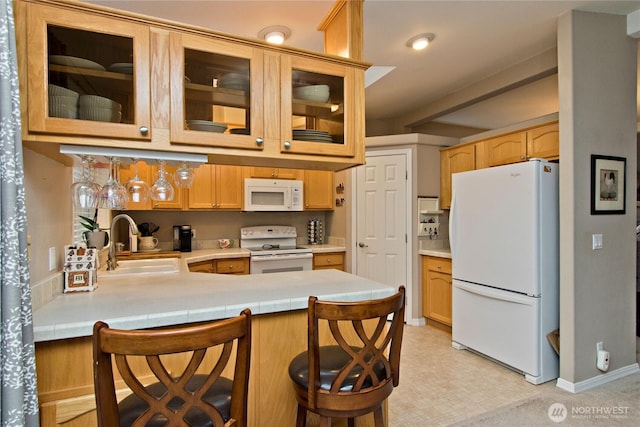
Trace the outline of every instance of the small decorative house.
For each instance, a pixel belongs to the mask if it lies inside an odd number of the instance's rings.
[[[97,259],[98,251],[94,248],[88,248],[83,244],[65,246],[64,265],[64,292],[91,291],[97,288]]]

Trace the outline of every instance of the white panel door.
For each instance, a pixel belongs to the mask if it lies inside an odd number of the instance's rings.
[[[357,213],[356,220],[356,245],[357,257],[356,274],[360,276],[396,287],[407,284],[407,222],[406,218],[407,194],[407,168],[405,155],[385,155],[383,156],[367,156],[366,164],[356,168]]]

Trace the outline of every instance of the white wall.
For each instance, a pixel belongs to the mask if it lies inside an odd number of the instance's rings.
[[[62,252],[63,246],[70,243],[69,239],[72,233],[72,217],[70,187],[72,183],[72,169],[28,149],[24,149],[24,163],[28,233],[31,237],[30,275],[32,284],[39,282],[53,273],[49,271],[48,252],[50,247],[55,247],[57,255],[57,271],[62,271]]]

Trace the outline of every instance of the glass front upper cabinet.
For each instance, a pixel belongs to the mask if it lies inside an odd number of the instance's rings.
[[[201,145],[261,150],[263,146],[262,108],[261,101],[255,94],[261,92],[262,85],[261,52],[249,46],[183,34],[171,34],[171,94],[172,106],[171,139],[172,143]]]
[[[286,152],[338,156],[353,156],[353,138],[349,133],[351,125],[349,121],[351,116],[348,110],[352,101],[350,68],[317,60],[293,57],[294,58],[283,58],[283,79],[282,83],[283,117],[290,117],[290,122],[284,121],[281,131],[283,136],[281,151]]]
[[[29,28],[28,97],[29,131],[47,133],[147,140],[151,138],[150,119],[149,70],[149,29],[145,26],[103,17],[93,17],[88,20],[86,15],[68,11],[63,14],[52,8],[41,6],[29,9]]]

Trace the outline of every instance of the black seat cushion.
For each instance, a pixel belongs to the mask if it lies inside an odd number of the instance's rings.
[[[339,346],[323,346],[319,348],[320,368],[320,389],[329,390],[333,381],[344,366],[352,360],[350,356]],[[289,374],[292,380],[298,385],[304,388],[308,388],[309,377],[308,358],[308,352],[306,351],[296,356],[290,363],[289,368]],[[340,391],[351,391],[354,385],[364,370],[361,365],[356,365],[350,372],[340,387]],[[383,364],[380,362],[374,366],[374,371],[380,380],[386,378],[385,369]],[[371,378],[367,377],[364,382],[362,388],[367,388],[373,385]],[[351,347],[356,351],[360,350],[360,347]],[[365,357],[365,361],[371,360],[371,356]]]
[[[221,376],[208,391],[203,395],[203,400],[216,407],[221,414],[225,422],[230,419],[231,393],[232,389],[232,381]],[[147,410],[148,406],[142,398],[132,394],[123,399],[118,405],[120,417],[120,423],[121,427],[129,427],[143,412]],[[198,410],[192,409],[187,414],[185,418],[190,426],[195,427],[212,427],[212,422],[205,414]],[[187,384],[186,390],[190,391],[195,391],[203,384],[207,377],[206,375],[195,375]],[[162,383],[157,382],[146,387],[146,390],[155,397],[159,398],[165,393],[166,389]],[[158,413],[147,425],[147,427],[158,427],[167,425],[167,419]],[[182,404],[181,399],[177,398],[169,402],[168,407],[176,411]]]

